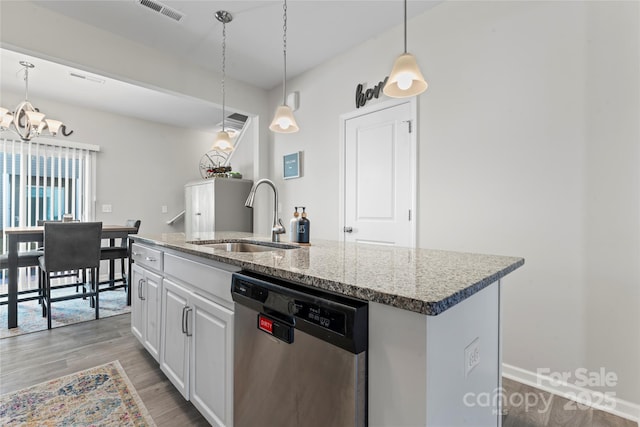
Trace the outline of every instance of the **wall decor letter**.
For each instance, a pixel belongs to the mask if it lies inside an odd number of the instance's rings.
[[[356,108],[362,107],[369,101],[375,98],[378,99],[388,79],[388,75],[384,80],[379,82],[377,85],[372,88],[367,89],[363,93],[364,85],[359,83],[356,88],[355,100],[356,102]]]

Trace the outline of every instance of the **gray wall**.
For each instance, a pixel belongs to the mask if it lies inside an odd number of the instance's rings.
[[[526,266],[505,279],[503,297],[504,327],[504,362],[534,374],[540,369],[573,374],[578,367],[596,371],[602,367],[618,376],[617,386],[607,389],[621,399],[640,404],[640,195],[639,64],[640,41],[639,2],[445,2],[409,22],[408,49],[417,56],[430,87],[419,99],[418,148],[419,153],[418,240],[420,247],[525,256]],[[306,204],[313,226],[312,238],[339,238],[338,184],[339,115],[355,110],[354,97],[357,83],[375,84],[386,76],[402,46],[402,27],[398,27],[288,82],[288,91],[300,91],[300,108],[296,113],[300,133],[274,136],[271,171],[282,191],[283,215],[288,217],[294,205]],[[304,178],[285,181],[281,179],[282,154],[300,150],[305,151]],[[276,106],[282,88],[275,88],[268,99]]]

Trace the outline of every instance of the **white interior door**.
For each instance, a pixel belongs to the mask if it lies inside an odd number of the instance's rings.
[[[412,222],[414,215],[412,211],[415,197],[415,143],[411,133],[412,129],[413,107],[410,100],[345,120],[344,205],[344,241],[392,245],[410,247],[415,246],[415,228]]]

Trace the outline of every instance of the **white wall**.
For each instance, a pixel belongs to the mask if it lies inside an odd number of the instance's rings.
[[[185,95],[221,104],[220,75],[197,67],[185,67],[184,62],[161,51],[145,47],[121,37],[58,14],[27,1],[0,1],[0,40],[2,47],[21,52],[149,88]],[[268,115],[266,91],[226,77],[226,101],[229,111],[235,110],[260,116]],[[268,127],[261,125],[255,135],[255,145],[252,151],[253,177],[268,176],[269,156]],[[259,203],[263,196],[259,194],[254,211],[255,218],[270,218],[267,201]],[[269,234],[270,220],[256,221],[256,232]],[[149,175],[148,183],[156,184]],[[206,146],[200,156],[210,148]],[[126,203],[129,199],[123,198],[122,203]],[[179,152],[177,162],[182,160]],[[121,203],[114,199],[113,204]],[[89,140],[83,142],[97,143]],[[155,146],[149,141],[150,147]]]
[[[179,222],[172,226],[165,225],[167,221],[184,209],[184,183],[200,179],[199,162],[202,155],[211,148],[213,133],[165,125],[88,108],[75,106],[45,99],[39,97],[36,104],[44,111],[55,112],[55,116],[69,118],[66,122],[74,132],[70,137],[58,139],[98,145],[96,183],[96,219],[109,224],[122,224],[128,219],[141,219],[141,233],[184,232],[184,222]],[[3,104],[16,105],[22,100],[23,95],[2,90]],[[112,205],[112,213],[103,213],[100,208],[104,204]],[[235,160],[246,164],[246,156],[238,155]],[[10,132],[3,132],[3,136],[16,137]],[[168,213],[160,212],[163,205],[167,206]],[[249,166],[248,173],[253,172]]]
[[[604,366],[625,377],[640,369],[640,266],[640,70],[639,62],[640,50],[640,3],[607,3],[589,2],[587,27],[590,35],[587,63],[587,77],[586,84],[587,102],[585,156],[586,177],[585,181],[584,232],[587,289],[585,310],[588,334],[587,349],[587,368],[596,370]],[[640,375],[635,377],[635,384],[628,384],[628,379],[620,380],[618,394],[640,404]]]
[[[419,98],[419,158],[418,243],[422,247],[524,256],[527,264],[504,281],[504,362],[536,373],[539,367],[561,372],[604,367],[620,377],[614,390],[619,398],[640,404],[640,289],[640,207],[638,105],[639,26],[638,3],[528,2],[446,2],[409,22],[409,50],[417,55],[431,88]],[[339,115],[355,110],[355,87],[360,82],[373,86],[387,74],[402,45],[402,28],[397,28],[288,82],[288,91],[300,91],[299,133],[273,136],[272,176],[281,188],[282,214],[287,219],[294,205],[306,204],[312,223],[311,238],[338,238],[338,166]],[[282,154],[304,150],[304,178],[286,181],[281,180]],[[280,103],[280,87],[269,93],[272,106]]]

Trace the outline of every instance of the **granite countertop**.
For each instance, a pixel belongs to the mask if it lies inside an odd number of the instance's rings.
[[[182,232],[155,236],[136,235],[131,237],[134,241],[163,247],[225,263],[256,272],[366,300],[385,304],[427,315],[439,314],[523,265],[524,258],[423,249],[416,249],[316,240],[310,245],[297,248],[253,253],[230,252],[187,242]],[[200,236],[200,242],[210,243],[240,240],[251,242],[270,243],[269,237],[256,236],[249,233],[234,233],[224,232]]]

